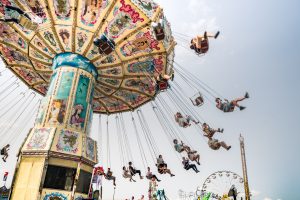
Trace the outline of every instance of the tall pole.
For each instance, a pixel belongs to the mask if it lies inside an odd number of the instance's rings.
[[[240,141],[241,158],[242,160],[243,176],[244,182],[245,196],[245,200],[250,200],[250,194],[248,180],[247,170],[246,159],[245,151],[244,138],[241,134],[239,139]]]

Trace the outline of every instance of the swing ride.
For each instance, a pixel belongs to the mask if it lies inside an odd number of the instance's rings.
[[[19,87],[21,82],[28,86],[28,91],[19,94],[3,108],[4,112],[1,118],[15,108],[18,113],[16,118],[12,117],[6,132],[10,131],[14,124],[25,118],[25,125],[35,117],[34,127],[28,133],[18,155],[18,161],[11,189],[11,200],[43,199],[76,200],[103,195],[101,190],[91,186],[103,178],[112,181],[115,187],[118,179],[113,172],[117,168],[111,168],[110,144],[111,140],[109,115],[114,114],[120,159],[123,169],[123,178],[127,178],[131,181],[141,181],[134,178],[136,174],[154,184],[149,190],[149,199],[167,199],[164,190],[158,190],[155,185],[159,180],[155,174],[175,176],[172,172],[172,167],[168,166],[152,132],[142,106],[146,104],[152,109],[172,149],[174,140],[184,141],[187,151],[175,152],[180,161],[184,154],[191,161],[200,165],[200,155],[187,139],[183,131],[191,127],[201,133],[204,120],[199,111],[206,102],[214,103],[215,98],[224,98],[193,74],[185,70],[181,65],[174,61],[176,43],[169,23],[163,13],[163,9],[151,0],[53,0],[0,0],[0,49],[1,57],[7,68],[15,75],[3,82],[0,102],[9,98]],[[101,125],[101,116],[106,115],[107,169],[95,170],[94,166],[99,163],[97,142],[90,136],[93,113],[99,114],[99,121]],[[147,173],[145,177],[141,176],[141,171],[134,166],[134,159],[124,117],[126,112],[130,112],[130,117],[134,131],[144,169]],[[7,135],[2,139],[10,145],[19,135]],[[182,86],[183,81],[196,95],[189,96]],[[4,163],[8,156],[7,149],[3,149]],[[43,99],[38,99],[36,93],[42,95]],[[174,74],[179,78],[174,81]],[[155,168],[150,168],[152,163]],[[208,49],[208,41],[205,54]],[[37,111],[37,115],[31,115]],[[28,113],[24,118],[24,113]]]

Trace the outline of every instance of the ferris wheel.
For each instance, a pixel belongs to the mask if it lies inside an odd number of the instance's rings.
[[[218,200],[245,199],[244,186],[244,182],[242,177],[235,173],[230,171],[219,171],[210,175],[205,181],[202,186],[202,191],[201,189],[202,196],[204,196],[210,193],[210,199],[213,200]]]

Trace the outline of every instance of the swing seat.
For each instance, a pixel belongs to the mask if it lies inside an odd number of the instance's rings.
[[[110,40],[104,35],[102,35],[101,38],[96,39],[94,42],[95,45],[99,47],[98,48],[100,54],[104,54],[108,55],[114,51],[115,46],[114,42]]]
[[[201,47],[199,52],[200,54],[204,54],[208,52],[209,46],[209,44],[208,39],[205,39],[201,41]]]
[[[21,15],[19,24],[25,28],[26,29],[34,31],[35,30],[38,28],[38,24],[29,19],[23,15]]]
[[[204,100],[202,96],[197,97],[194,101],[196,103],[194,105],[199,107],[203,105],[204,104]]]
[[[189,123],[183,123],[183,126],[181,127],[185,128],[189,126]]]
[[[159,29],[158,27],[154,29],[155,35],[157,40],[159,41],[164,40],[165,36],[164,30],[160,27]]]
[[[104,42],[106,43],[102,43],[100,44],[98,49],[100,54],[104,54],[108,55],[113,52],[114,49],[110,46],[108,42]]]
[[[156,84],[158,85],[158,89],[161,91],[167,90],[169,87],[169,85],[167,81],[160,81]]]

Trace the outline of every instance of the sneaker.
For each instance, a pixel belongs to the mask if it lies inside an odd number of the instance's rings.
[[[200,162],[197,162],[198,165],[200,165]]]
[[[2,158],[3,161],[6,162],[6,159]]]
[[[196,173],[199,173],[201,171],[197,170]]]
[[[176,176],[173,174],[171,174],[171,177]]]
[[[133,182],[136,182],[136,180],[132,179]]]
[[[241,111],[245,109],[247,107],[241,106],[239,108]]]
[[[157,180],[159,182],[162,180]]]
[[[228,146],[227,151],[231,149],[231,146]]]
[[[247,91],[244,97],[246,98],[249,98],[249,93]]]
[[[219,30],[215,35],[214,38],[217,39],[218,35],[219,37],[220,32]]]

